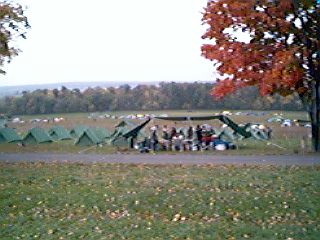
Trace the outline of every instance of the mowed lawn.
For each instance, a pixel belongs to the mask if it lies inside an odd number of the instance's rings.
[[[0,163],[0,239],[283,239],[320,239],[320,167],[229,166],[160,166],[138,165],[104,164],[60,164],[30,163],[8,164]]]

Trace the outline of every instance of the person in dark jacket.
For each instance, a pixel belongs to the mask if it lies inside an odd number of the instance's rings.
[[[157,128],[155,127],[153,128],[151,128],[150,143],[150,147],[153,152],[155,152],[157,149],[158,139],[157,132]]]
[[[202,141],[202,128],[199,126],[201,125],[197,125],[196,129],[196,133],[199,144],[201,145]]]
[[[169,140],[172,140],[174,136],[175,137],[177,135],[177,131],[175,127],[172,127],[171,130],[171,132],[169,136]]]

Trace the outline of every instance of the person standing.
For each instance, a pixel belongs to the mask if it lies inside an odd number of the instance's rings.
[[[155,152],[157,149],[158,139],[157,132],[157,128],[155,127],[153,127],[149,130],[151,130],[150,141],[150,146],[152,151]]]
[[[163,148],[165,150],[169,150],[170,144],[168,129],[166,125],[164,125],[162,130],[162,134]]]
[[[172,140],[174,136],[175,137],[177,135],[177,131],[175,127],[172,127],[171,130],[171,132],[169,136],[169,140]]]
[[[199,143],[200,147],[202,143],[202,129],[199,124],[198,126],[197,124],[196,131],[197,139]]]

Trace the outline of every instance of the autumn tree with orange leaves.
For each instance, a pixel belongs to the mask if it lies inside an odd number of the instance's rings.
[[[15,46],[14,41],[20,37],[25,38],[26,31],[29,26],[26,16],[24,16],[24,11],[22,6],[17,3],[13,1],[5,0],[0,1],[0,73],[4,74],[6,72],[2,69],[4,64],[11,61],[12,57],[18,55],[19,49]]]
[[[201,49],[204,57],[213,61],[216,69],[223,77],[217,83],[212,91],[212,95],[218,99],[243,87],[257,85],[262,95],[271,95],[277,93],[284,96],[297,93],[307,108],[310,117],[312,128],[312,144],[315,151],[320,151],[319,141],[320,137],[319,122],[320,92],[320,0],[209,0],[203,14],[203,23],[209,26],[202,38],[212,40],[213,44],[204,44]],[[243,32],[250,36],[249,41],[245,42],[239,39],[239,31]]]

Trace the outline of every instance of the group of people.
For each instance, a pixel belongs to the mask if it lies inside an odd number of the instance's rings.
[[[182,128],[178,129],[175,127],[170,127],[170,128],[166,125],[163,126],[161,130],[158,124],[150,128],[150,136],[142,142],[138,148],[142,151],[149,151],[147,150],[156,151],[162,150],[169,151],[196,151],[200,150],[209,149],[209,147],[213,147],[219,144],[226,144],[226,142],[222,141],[215,133],[213,129],[208,125],[198,125],[195,127],[190,126],[186,128]]]

